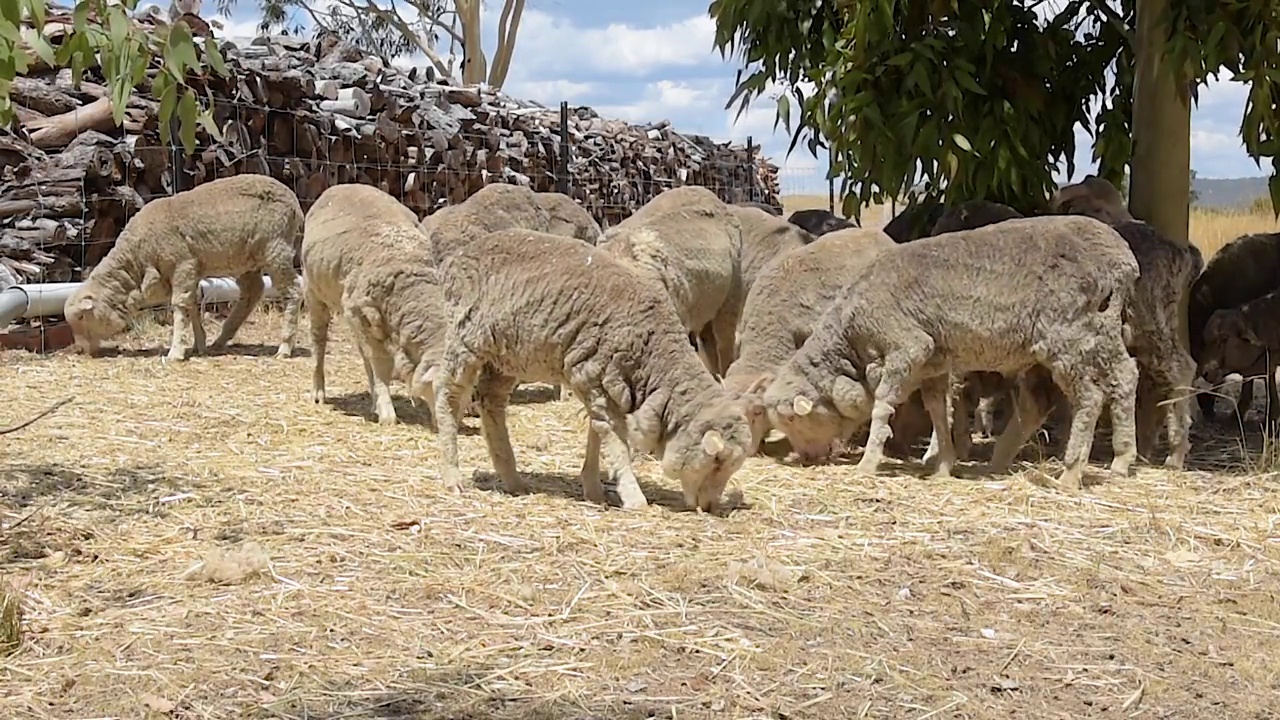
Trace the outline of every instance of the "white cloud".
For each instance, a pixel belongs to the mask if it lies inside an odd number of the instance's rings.
[[[717,104],[722,105],[722,82],[714,80],[708,81],[700,80],[688,81],[660,80],[645,85],[640,99],[632,103],[599,105],[595,109],[601,116],[618,118],[634,123],[646,123],[669,119],[674,115],[684,115],[691,110],[706,112],[713,111]]]
[[[614,23],[604,27],[584,28],[576,25],[572,20],[529,8],[523,15],[512,65],[539,72],[587,71],[604,75],[613,74],[643,77],[666,68],[685,68],[718,64],[719,57],[714,50],[714,23],[705,12],[674,23],[652,27],[637,27],[622,23]],[[490,12],[484,19],[486,48],[491,48],[496,40],[496,18]]]

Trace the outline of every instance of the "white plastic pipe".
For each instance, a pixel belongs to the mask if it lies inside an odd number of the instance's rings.
[[[66,299],[82,284],[70,282],[14,285],[0,291],[0,330],[19,319],[63,315]],[[238,286],[233,278],[207,278],[199,284],[201,302],[206,303],[234,302],[239,296]],[[265,291],[264,298],[274,297],[273,287],[269,276],[264,276]],[[147,305],[148,308],[166,305],[167,301]],[[300,293],[304,285],[300,276],[297,283]]]

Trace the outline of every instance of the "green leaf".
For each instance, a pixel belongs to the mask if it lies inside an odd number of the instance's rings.
[[[204,44],[206,57],[211,68],[218,74],[225,77],[229,77],[226,65],[216,41],[211,37],[206,37]]]
[[[777,108],[774,126],[775,131],[780,120],[783,124],[784,128],[790,131],[790,101],[786,93],[784,92],[779,94],[777,101]]]
[[[187,69],[199,69],[201,66],[199,62],[190,32],[185,24],[177,24],[171,26],[165,54],[166,58],[166,63],[175,77],[180,80],[184,78]]]
[[[1280,219],[1280,175],[1273,174],[1269,180],[1268,184],[1270,197],[1274,214],[1277,219]]]
[[[968,139],[963,134],[957,133],[953,133],[951,137],[954,143],[963,150],[976,155]]]
[[[199,109],[195,95],[195,91],[186,87],[178,104],[178,112],[180,124],[180,135],[184,150],[188,155],[194,153],[196,146],[196,135]]]
[[[130,27],[130,22],[119,5],[109,5],[107,9],[108,25],[112,49],[119,52],[124,50]]]
[[[28,10],[31,24],[37,32],[42,32],[45,22],[47,8],[46,7],[46,0],[27,0],[26,6]]]
[[[25,28],[23,34],[24,38],[35,53],[45,64],[51,67],[56,66],[54,51],[45,38],[36,30],[32,28]]]

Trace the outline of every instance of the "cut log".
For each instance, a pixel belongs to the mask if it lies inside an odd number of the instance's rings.
[[[48,148],[65,146],[81,133],[88,130],[109,131],[114,125],[111,101],[107,98],[101,98],[86,106],[60,115],[47,118],[41,122],[41,126],[31,133],[31,143],[37,147]]]

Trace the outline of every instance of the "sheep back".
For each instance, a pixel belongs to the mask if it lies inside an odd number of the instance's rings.
[[[486,185],[460,203],[442,208],[426,218],[420,226],[427,234],[432,257],[437,264],[441,264],[450,252],[488,233],[510,229],[523,229],[546,233],[550,225],[549,215],[539,203],[536,194],[529,188],[509,183],[495,182]]]
[[[1205,265],[1203,270],[1193,283],[1188,311],[1192,354],[1196,359],[1200,359],[1206,325],[1214,312],[1220,309],[1235,307],[1280,288],[1280,233],[1258,233],[1238,237],[1218,250]]]
[[[731,210],[738,219],[741,227],[741,258],[740,263],[744,294],[748,292],[764,266],[776,257],[811,243],[815,238],[805,230],[776,216],[754,207],[730,206]]]
[[[787,219],[788,222],[806,231],[815,239],[831,232],[858,227],[856,223],[848,219],[839,217],[826,210],[816,209],[794,211]]]
[[[548,233],[575,238],[593,245],[597,243],[602,233],[598,223],[585,208],[569,196],[559,192],[536,192],[535,197],[538,204],[548,215]]]
[[[954,207],[945,209],[941,216],[932,228],[931,235],[939,235],[944,233],[977,228],[1010,219],[1020,218],[1024,216],[1009,205],[983,200],[971,200]]]

